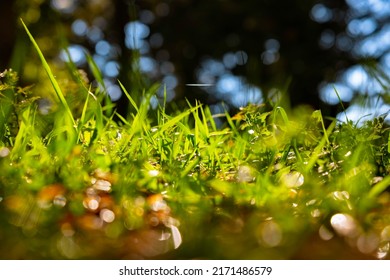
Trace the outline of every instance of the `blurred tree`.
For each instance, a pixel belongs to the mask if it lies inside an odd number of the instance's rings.
[[[1,71],[7,67],[8,67],[12,53],[13,47],[15,43],[15,23],[16,14],[13,5],[13,1],[0,1],[0,27],[1,25],[0,32],[0,65]]]
[[[311,20],[309,16],[312,8],[316,1],[311,0],[299,1],[281,1],[255,0],[235,1],[231,0],[217,1],[182,0],[169,2],[169,15],[157,17],[151,25],[151,33],[157,32],[162,34],[164,42],[160,48],[152,51],[155,57],[163,49],[168,50],[170,59],[175,66],[180,77],[180,82],[177,90],[182,96],[189,90],[183,87],[187,83],[197,82],[196,71],[199,67],[199,62],[209,56],[220,60],[229,52],[244,51],[248,57],[246,64],[231,69],[234,74],[245,76],[249,82],[262,88],[266,96],[273,88],[284,88],[290,79],[292,82],[288,90],[292,106],[304,103],[320,108],[325,106],[319,98],[317,89],[320,82],[326,79],[332,79],[338,71],[346,67],[352,63],[351,58],[333,49],[321,49],[318,43],[321,32],[324,28],[331,28],[336,33],[346,28],[341,22],[334,22],[325,27]],[[158,16],[159,1],[139,1],[140,8],[154,11]],[[332,8],[344,13],[348,6],[342,1],[332,1]]]

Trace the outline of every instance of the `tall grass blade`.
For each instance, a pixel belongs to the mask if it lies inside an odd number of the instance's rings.
[[[103,111],[106,111],[106,116],[111,116],[112,114],[112,109],[114,106],[108,93],[107,88],[104,81],[102,72],[101,71],[96,63],[92,57],[89,53],[85,53],[86,59],[94,77],[98,83],[102,88],[104,92],[104,97],[105,109],[100,113],[103,113]],[[99,98],[100,101],[102,101],[102,98]],[[98,95],[98,93],[95,94]]]
[[[346,110],[339,94],[335,86],[333,86],[333,88],[336,94],[340,104],[342,108],[347,122],[349,123],[349,121],[348,117],[346,113]]]
[[[377,196],[388,188],[390,184],[390,176],[387,176],[381,181],[372,187],[367,195],[371,198],[377,197]]]
[[[336,121],[332,122],[324,134],[320,142],[316,147],[313,152],[307,165],[306,166],[306,171],[309,172],[314,166],[316,162],[320,156],[321,152],[323,148],[326,144],[328,140],[327,134],[328,135],[330,135],[335,127],[336,125]]]
[[[136,111],[137,113],[139,110],[139,109],[135,101],[134,100],[123,85],[118,79],[118,82],[121,88],[125,94],[127,98]]]
[[[71,119],[74,126],[76,129],[76,123],[74,119],[73,115],[68,104],[62,91],[58,83],[53,74],[49,65],[46,60],[37,43],[27,27],[22,19],[20,19],[23,26],[33,45],[36,50],[44,68],[56,93],[57,100],[59,100],[69,117]]]

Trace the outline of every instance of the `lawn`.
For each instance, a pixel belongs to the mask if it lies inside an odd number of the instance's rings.
[[[140,102],[118,81],[131,106],[128,115],[119,115],[104,92],[104,83],[96,64],[89,57],[89,65],[99,86],[93,86],[70,61],[66,73],[55,73],[26,27],[27,32],[47,74],[44,90],[19,86],[17,73],[9,69],[0,73],[0,259],[262,259],[387,259],[390,248],[390,194],[386,189],[390,183],[389,138],[388,125],[381,116],[364,123],[340,122],[304,106],[292,109],[284,108],[276,101],[269,100],[263,104],[250,104],[233,117],[227,113],[213,115],[208,107],[198,103],[180,109],[163,101],[154,110],[149,102],[160,86],[146,89]]]

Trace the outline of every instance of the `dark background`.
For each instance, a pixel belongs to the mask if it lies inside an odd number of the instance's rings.
[[[342,107],[339,103],[329,104],[320,94],[321,85],[341,80],[342,73],[355,65],[362,65],[374,79],[380,74],[385,82],[389,66],[389,43],[381,48],[381,52],[363,53],[356,46],[371,36],[374,44],[378,36],[389,23],[389,14],[364,3],[368,1],[294,0],[289,1],[265,0],[180,0],[164,1],[100,0],[96,1],[68,0],[17,0],[0,2],[0,68],[11,67],[20,72],[24,83],[35,83],[39,78],[38,71],[32,71],[32,65],[26,65],[26,58],[33,59],[30,44],[19,24],[20,16],[26,22],[48,59],[58,63],[62,36],[66,37],[70,46],[74,45],[96,55],[98,42],[103,41],[109,44],[111,52],[98,56],[102,68],[110,61],[116,63],[120,73],[106,77],[108,82],[114,84],[117,78],[136,96],[156,82],[163,82],[168,75],[174,81],[171,87],[167,86],[177,104],[185,98],[193,102],[197,100],[212,105],[225,104],[226,108],[235,110],[237,106],[231,99],[245,94],[245,90],[238,92],[230,92],[229,98],[212,88],[190,87],[185,84],[200,83],[199,74],[206,62],[221,62],[227,53],[244,55],[242,63],[228,69],[223,69],[217,74],[209,74],[213,84],[218,84],[219,79],[227,73],[239,78],[243,84],[260,89],[263,101],[277,92],[285,96],[285,105],[294,107],[300,104],[307,104],[329,116],[336,116]],[[148,43],[147,48],[129,48],[124,30],[125,25],[136,20],[149,30],[142,40]],[[371,18],[376,23],[370,32],[366,30],[351,32],[351,21]],[[354,97],[343,100],[346,107],[360,97],[368,94],[367,86],[353,89]],[[144,72],[137,62],[144,57],[153,61],[155,70]],[[74,30],[74,23],[80,19],[88,27],[86,32],[78,34]],[[127,102],[121,98],[118,102],[119,111],[127,111]],[[278,42],[277,48],[267,53],[267,42]],[[383,87],[382,91],[376,92],[384,101],[389,88]],[[383,9],[390,6],[387,1],[375,0]],[[76,65],[89,71],[85,60],[80,60]],[[266,54],[277,57],[270,61],[266,59]],[[253,100],[248,97],[245,102],[260,101],[259,97]],[[58,26],[62,27],[61,35]]]

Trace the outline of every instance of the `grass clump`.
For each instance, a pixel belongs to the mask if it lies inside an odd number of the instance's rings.
[[[154,86],[146,92],[140,105],[132,99],[131,94],[119,83],[134,109],[130,115],[122,116],[117,114],[101,88],[92,88],[70,62],[69,68],[73,79],[65,92],[60,88],[61,82],[55,79],[38,46],[34,44],[42,61],[55,94],[50,97],[37,95],[32,88],[19,88],[17,73],[7,70],[0,74],[0,225],[0,258],[23,259],[143,258],[279,259],[308,258],[388,258],[390,223],[388,207],[390,197],[386,189],[389,183],[389,168],[388,127],[383,118],[377,118],[360,126],[350,122],[325,124],[321,112],[302,108],[287,112],[279,106],[249,105],[234,116],[225,113],[226,125],[218,128],[208,107],[196,104],[167,115],[165,104],[151,111],[149,101],[158,88]],[[98,80],[98,69],[90,63]]]

